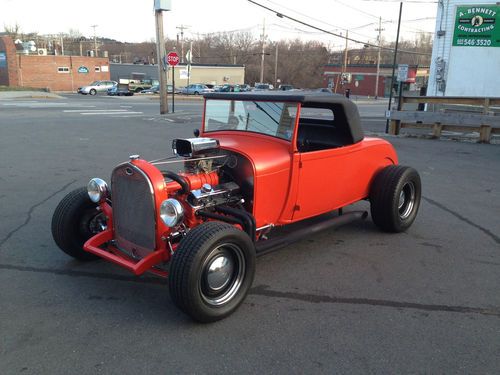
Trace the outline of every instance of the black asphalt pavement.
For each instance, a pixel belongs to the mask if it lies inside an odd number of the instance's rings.
[[[86,184],[92,176],[108,180],[113,167],[135,153],[148,160],[171,155],[171,139],[190,136],[201,120],[201,101],[177,101],[175,114],[159,115],[158,101],[144,97],[118,98],[65,95],[63,99],[20,98],[0,101],[0,374],[82,374],[269,373],[284,374],[383,373],[465,373],[498,374],[500,370],[500,146],[402,137],[385,137],[396,146],[401,164],[413,166],[421,173],[424,198],[415,224],[404,234],[380,233],[369,219],[313,236],[258,259],[253,289],[238,311],[225,320],[209,325],[196,324],[176,309],[169,297],[167,281],[150,276],[136,278],[108,262],[79,263],[58,250],[51,237],[50,220],[57,203],[70,191]],[[386,103],[359,102],[364,125],[370,134],[382,134],[385,128],[384,113]],[[369,209],[368,202],[354,204],[354,209]]]

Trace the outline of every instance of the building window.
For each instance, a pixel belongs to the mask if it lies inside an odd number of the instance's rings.
[[[101,72],[101,70],[100,66],[95,66],[95,72]]]
[[[58,73],[69,73],[70,71],[69,67],[58,67],[57,70],[58,68]]]

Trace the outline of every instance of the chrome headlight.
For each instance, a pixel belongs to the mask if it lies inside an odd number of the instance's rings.
[[[164,223],[169,227],[174,227],[180,224],[184,217],[184,210],[181,204],[178,200],[170,198],[162,202],[160,209],[160,216]]]
[[[105,199],[109,196],[109,190],[107,185],[105,181],[99,178],[94,178],[89,181],[87,188],[89,197],[93,203],[98,203]]]

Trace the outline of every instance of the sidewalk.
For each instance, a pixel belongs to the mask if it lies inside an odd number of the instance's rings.
[[[23,99],[65,99],[57,94],[45,92],[39,91],[0,91],[0,100]]]

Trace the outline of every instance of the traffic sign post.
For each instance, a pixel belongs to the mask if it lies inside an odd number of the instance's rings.
[[[173,52],[169,52],[167,56],[167,61],[168,65],[173,66],[175,66],[179,64],[179,56],[175,51]]]
[[[407,64],[398,64],[397,79],[399,83],[398,108],[397,106],[397,111],[401,110],[402,100],[403,83],[407,81],[408,79],[408,75],[409,65]]]
[[[179,55],[174,50],[173,52],[169,52],[166,58],[167,62],[172,68],[172,113],[176,112],[175,111],[175,98],[174,100],[175,94],[175,66],[179,64]]]
[[[409,65],[407,64],[398,64],[397,79],[400,82],[404,82],[408,80],[408,75]]]

